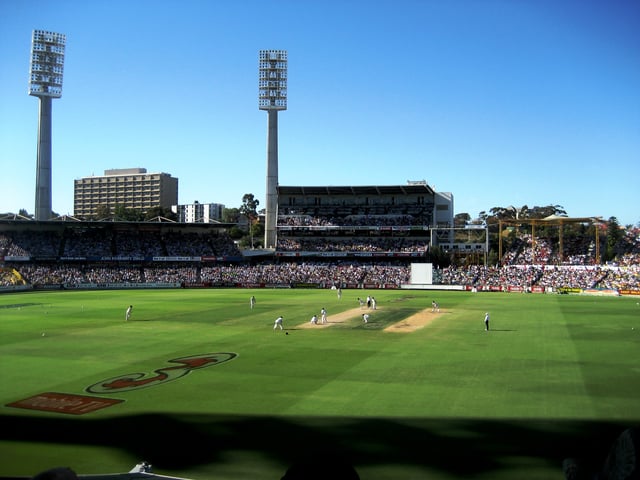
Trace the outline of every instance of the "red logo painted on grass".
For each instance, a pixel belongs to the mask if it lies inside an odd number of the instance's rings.
[[[220,364],[235,358],[238,354],[232,353],[211,353],[173,359],[168,362],[179,364],[177,365],[154,370],[155,375],[148,376],[144,373],[136,373],[123,375],[99,382],[87,388],[86,392],[102,394],[118,392],[125,392],[162,384],[181,378],[194,370]],[[28,398],[7,404],[6,406],[11,407],[67,414],[80,415],[88,413],[120,403],[125,400],[94,397],[90,396],[51,392],[46,392]]]
[[[11,407],[43,411],[68,414],[79,415],[88,413],[123,402],[124,400],[99,398],[95,397],[62,393],[46,392],[32,397],[7,404],[7,406]]]
[[[133,373],[127,374],[101,381],[87,388],[86,392],[101,394],[126,392],[163,384],[180,378],[188,374],[194,370],[220,364],[230,360],[238,356],[234,353],[213,353],[179,358],[168,361],[179,365],[162,368],[154,371],[155,375],[149,375],[146,373]]]

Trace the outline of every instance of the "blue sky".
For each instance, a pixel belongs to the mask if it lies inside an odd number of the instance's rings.
[[[562,205],[570,216],[616,216],[621,224],[638,224],[640,217],[640,3],[635,0],[582,1],[540,0],[325,0],[321,1],[71,0],[0,0],[0,212],[34,211],[38,100],[27,95],[31,34],[37,28],[67,35],[63,95],[53,102],[53,211],[73,215],[73,180],[115,168],[141,167],[179,177],[179,203],[219,203],[238,208],[245,193],[253,193],[265,207],[267,114],[258,109],[258,50],[286,49],[289,56],[288,109],[279,114],[279,185],[401,185],[410,180],[425,180],[439,191],[453,192],[456,213],[477,214],[497,206]]]

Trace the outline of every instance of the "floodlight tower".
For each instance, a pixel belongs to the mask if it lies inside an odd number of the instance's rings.
[[[278,201],[277,197],[278,177],[278,124],[277,115],[279,110],[286,110],[287,106],[287,52],[283,50],[260,50],[259,55],[259,109],[268,111],[267,154],[266,204],[265,227],[265,247],[270,248],[275,247],[277,240],[276,233]]]
[[[52,99],[61,97],[62,89],[66,36],[62,34],[40,30],[33,30],[30,69],[29,95],[39,97],[39,113],[35,209],[35,220],[50,220],[52,213],[52,193],[51,188],[52,172],[51,149],[51,123]]]

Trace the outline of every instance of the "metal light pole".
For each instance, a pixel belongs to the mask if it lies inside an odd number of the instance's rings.
[[[259,55],[259,109],[268,111],[267,150],[266,210],[265,221],[265,248],[275,248],[277,241],[276,229],[277,221],[277,209],[278,201],[277,197],[278,177],[278,127],[277,114],[279,110],[286,110],[287,106],[287,52],[283,50],[260,50]]]
[[[30,69],[29,95],[38,97],[40,101],[38,131],[37,163],[35,205],[35,220],[50,220],[52,215],[52,191],[51,187],[52,171],[51,151],[52,99],[61,97],[63,77],[66,36],[62,34],[40,30],[33,30]]]

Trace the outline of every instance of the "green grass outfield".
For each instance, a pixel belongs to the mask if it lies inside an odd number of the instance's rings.
[[[326,464],[339,456],[354,465],[361,479],[562,479],[561,462],[566,456],[584,456],[599,463],[613,440],[625,427],[640,425],[640,307],[637,298],[554,295],[380,290],[345,290],[341,300],[330,290],[256,290],[206,289],[190,290],[47,292],[0,295],[0,476],[28,476],[54,466],[69,466],[81,474],[126,472],[142,459],[151,463],[155,473],[205,480],[244,479],[279,480],[289,466],[311,455]],[[71,398],[84,396],[121,402],[81,415],[23,408],[50,391]],[[321,329],[306,326],[310,316],[325,306],[330,316],[357,307],[356,297],[374,294],[379,306],[365,326],[359,316]],[[383,329],[431,306],[432,299],[440,302],[442,313],[421,329],[409,333],[387,332]],[[184,375],[184,364],[172,360],[227,353],[238,355],[225,362],[195,368]],[[145,388],[95,391],[96,385],[134,386],[147,380]],[[273,321],[283,314],[285,331],[273,330]],[[484,332],[484,312],[491,312],[491,332]],[[135,305],[130,322],[123,321],[127,305]],[[258,299],[254,311],[248,307],[251,294]],[[156,382],[168,374],[169,382]]]

